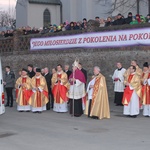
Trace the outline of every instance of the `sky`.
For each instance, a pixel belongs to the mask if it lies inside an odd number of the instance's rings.
[[[0,11],[5,11],[9,13],[12,18],[16,18],[15,7],[16,5],[16,1],[18,0],[0,0]],[[9,6],[10,4],[10,8]]]
[[[10,4],[10,9],[14,8],[15,10],[16,0],[0,0],[0,11],[5,10],[5,11],[9,11],[9,2]]]

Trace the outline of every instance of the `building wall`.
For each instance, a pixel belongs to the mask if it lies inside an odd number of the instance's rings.
[[[109,10],[111,6],[110,3],[110,1],[107,1],[107,3],[102,2],[98,3],[97,0],[61,0],[63,5],[63,21],[67,21],[65,20],[72,21],[82,21],[83,18],[92,19],[94,19],[96,15],[97,16],[98,16],[106,18],[108,15],[106,14],[107,10]]]
[[[60,24],[60,6],[58,5],[54,5],[38,4],[28,4],[28,25],[32,27],[39,27],[37,28],[43,27],[43,13],[45,9],[48,9],[50,11],[51,17],[51,24]]]
[[[64,23],[66,20],[70,21],[71,20],[70,15],[70,10],[71,12],[70,6],[71,0],[70,1],[66,0],[61,0],[62,4],[62,10],[63,14],[62,12],[63,20]]]
[[[26,26],[28,25],[27,16],[28,9],[27,8],[27,1],[22,0],[18,0],[17,4],[16,5],[16,26],[17,28],[21,27]]]

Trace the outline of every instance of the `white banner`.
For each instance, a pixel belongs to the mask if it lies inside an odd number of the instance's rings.
[[[91,48],[98,47],[96,48],[103,47],[120,47],[124,46],[143,45],[150,45],[150,28],[141,28],[139,29],[121,30],[106,32],[100,32],[88,33],[72,35],[60,36],[49,37],[41,38],[32,38],[30,41],[30,49],[33,50],[55,49],[59,49],[76,48]]]

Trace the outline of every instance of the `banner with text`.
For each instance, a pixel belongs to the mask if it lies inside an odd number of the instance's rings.
[[[98,47],[96,48],[103,47],[120,47],[124,46],[143,45],[150,45],[150,28],[142,28],[138,29],[122,30],[121,30],[105,32],[100,32],[88,33],[72,35],[61,36],[40,38],[32,38],[30,41],[30,49],[33,50],[55,49],[59,49],[76,48],[91,48]]]

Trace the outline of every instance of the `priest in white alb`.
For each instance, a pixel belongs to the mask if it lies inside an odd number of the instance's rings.
[[[115,102],[116,106],[122,106],[122,101],[124,89],[125,88],[124,81],[124,76],[123,76],[126,70],[127,69],[123,68],[121,63],[119,61],[117,64],[117,68],[114,72],[113,76],[112,77],[114,85],[114,89],[115,95],[114,104]]]
[[[140,101],[141,95],[141,82],[140,77],[136,72],[136,67],[134,66],[130,66],[130,74],[127,75],[129,76],[126,76],[124,83],[126,86],[124,93],[122,102],[124,106],[124,109],[123,114],[127,116],[129,116],[135,118],[136,118],[138,114],[139,116],[140,105],[141,105]]]
[[[54,104],[53,111],[63,113],[68,111],[67,103],[68,99],[68,78],[67,74],[63,71],[62,66],[63,65],[58,64],[57,67],[57,72],[53,74],[52,78],[51,82],[52,80],[52,91],[54,98]]]

